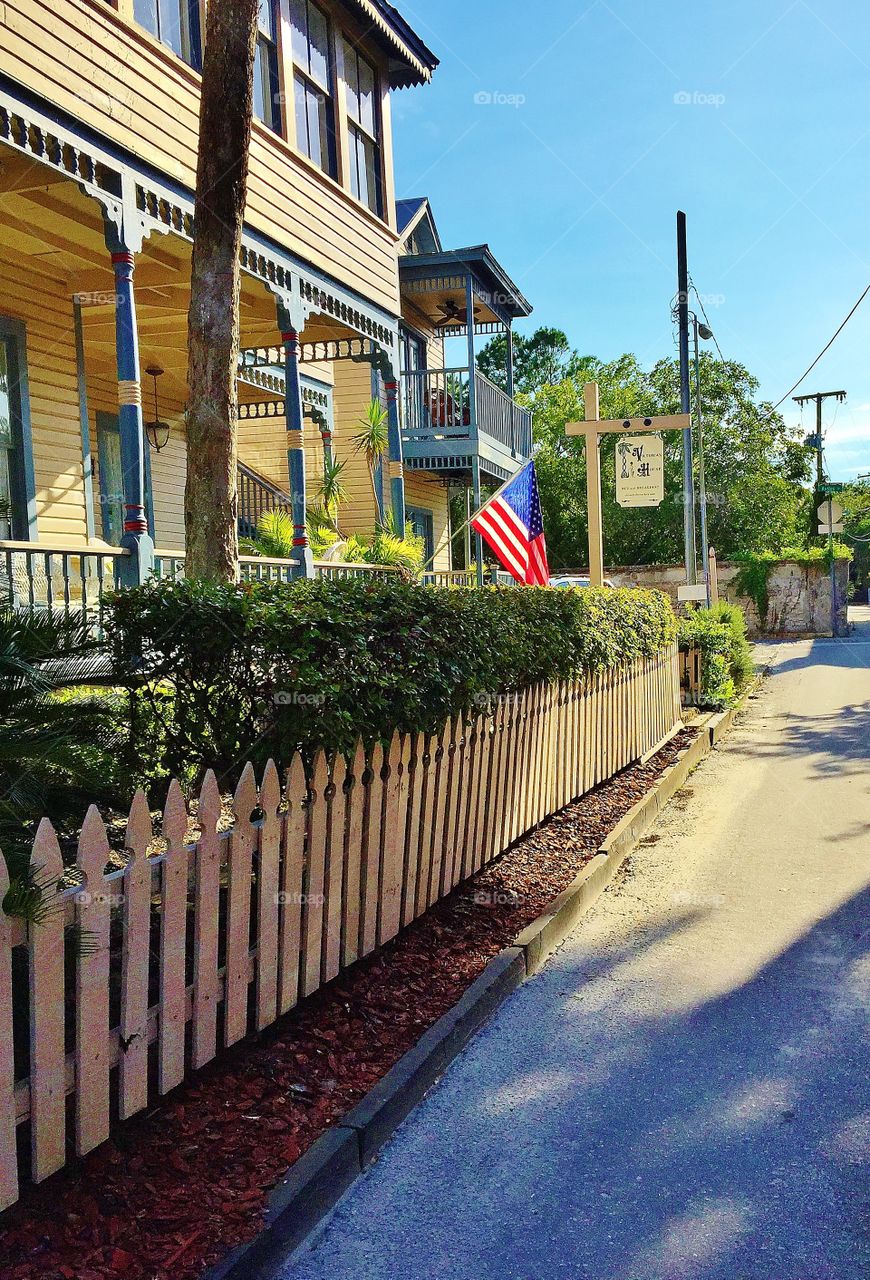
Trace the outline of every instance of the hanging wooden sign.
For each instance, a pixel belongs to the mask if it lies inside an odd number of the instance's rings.
[[[658,507],[664,499],[664,445],[661,437],[652,433],[641,436],[622,437],[617,440],[615,457],[616,465],[616,496],[618,504],[626,508]]]

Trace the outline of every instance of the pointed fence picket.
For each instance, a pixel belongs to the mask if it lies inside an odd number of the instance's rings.
[[[73,1095],[74,1149],[81,1156],[107,1139],[114,1111],[122,1121],[148,1107],[150,1079],[163,1094],[210,1060],[225,1046],[267,1026],[346,967],[376,949],[542,820],[658,746],[679,722],[679,672],[675,649],[635,664],[501,697],[447,721],[436,734],[400,734],[368,751],[361,741],[349,758],[317,752],[308,771],[297,753],[283,780],[269,761],[258,788],[252,765],[246,765],[233,798],[234,822],[222,831],[223,802],[213,773],[206,774],[192,815],[176,781],[170,785],[158,841],[144,793],[137,791],[131,806],[122,853],[112,852],[103,818],[92,805],[83,823],[74,872],[64,871],[56,833],[44,819],[32,844],[31,874],[43,890],[44,912],[29,926],[0,912],[0,1210],[18,1197],[17,1125],[30,1125],[30,1177],[39,1183],[62,1167],[67,1157],[66,1102]],[[13,1035],[13,1001],[20,1002],[30,1026],[26,1045]],[[9,875],[0,855],[0,902]],[[77,946],[64,946],[68,927],[77,927]],[[27,970],[23,990],[13,989],[13,974]]]

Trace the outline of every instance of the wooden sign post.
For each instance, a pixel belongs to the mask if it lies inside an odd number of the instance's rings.
[[[599,444],[601,435],[615,433],[630,433],[637,434],[670,430],[687,430],[691,422],[689,414],[677,414],[650,418],[600,421],[600,400],[598,383],[586,383],[584,391],[586,421],[566,424],[566,436],[585,436],[589,562],[590,581],[593,586],[602,586],[604,581],[604,567],[600,461]]]

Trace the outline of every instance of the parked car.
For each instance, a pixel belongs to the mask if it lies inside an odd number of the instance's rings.
[[[591,587],[591,581],[588,576],[574,575],[557,575],[550,578],[549,583],[549,587],[569,589],[569,588],[580,589]],[[609,588],[615,588],[615,584],[610,579],[604,579],[603,586]]]

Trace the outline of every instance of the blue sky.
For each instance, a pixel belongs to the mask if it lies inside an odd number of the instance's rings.
[[[660,0],[399,0],[400,9],[443,61],[431,85],[393,95],[398,194],[430,196],[446,247],[487,242],[536,308],[531,323],[561,326],[579,351],[607,358],[632,350],[645,364],[676,350],[669,309],[675,289],[675,213],[681,206],[688,215],[690,269],[724,354],[741,361],[760,378],[763,396],[778,401],[818,353],[870,280],[870,7],[852,0],[721,0],[691,5]],[[837,479],[870,470],[870,297],[800,391],[847,389],[849,401],[828,414],[828,471]],[[787,418],[799,422],[800,413],[789,401]]]

